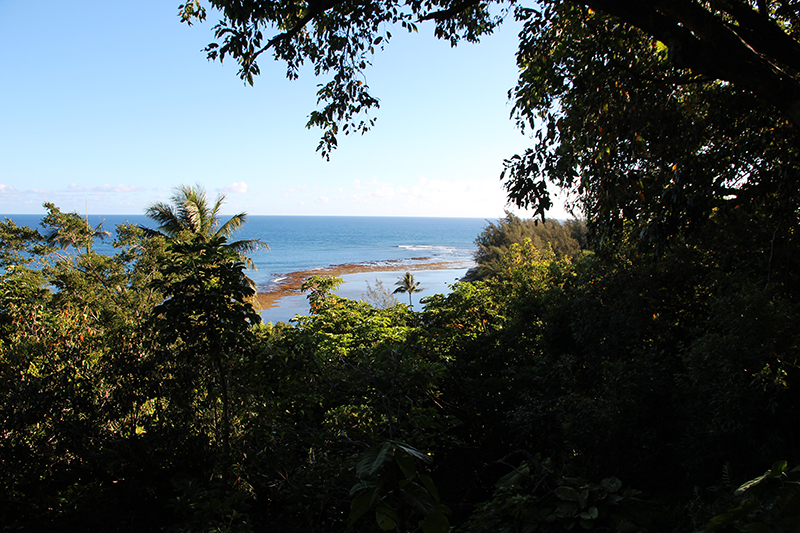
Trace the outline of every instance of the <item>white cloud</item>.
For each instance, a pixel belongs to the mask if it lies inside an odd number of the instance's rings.
[[[393,199],[400,195],[406,195],[406,190],[404,187],[396,188],[390,184],[386,183],[381,183],[379,187],[374,189],[370,192],[366,193],[364,196],[368,198]]]
[[[239,182],[235,182],[225,186],[218,188],[219,192],[228,193],[237,193],[242,194],[247,193],[248,189],[247,183],[243,181]]]
[[[117,184],[113,189],[114,192],[123,192],[127,193],[134,192],[141,192],[145,190],[143,186],[135,186],[131,185]]]
[[[92,194],[115,193],[124,193],[141,192],[145,190],[145,188],[137,185],[119,184],[113,186],[109,184],[96,185],[90,186],[79,186],[75,183],[70,183],[65,190],[65,192],[76,193],[88,193]],[[47,192],[45,191],[39,191],[33,190],[36,192]]]
[[[399,182],[374,178],[370,180],[352,180],[350,185],[340,189],[330,203],[325,204],[324,211],[309,212],[309,214],[343,214],[354,213],[377,216],[429,216],[497,218],[503,216],[504,208],[508,207],[506,195],[499,180],[466,178],[462,179],[442,179],[419,176],[415,179],[404,179]],[[567,218],[559,201],[555,199],[556,207],[547,214],[555,218]],[[530,213],[514,209],[521,217],[532,216]]]
[[[407,181],[401,186],[375,179],[366,184],[354,184],[354,188],[346,192],[348,202],[360,206],[359,211],[370,210],[364,214],[383,215],[414,216],[501,216],[505,199],[499,184],[492,181],[431,179],[421,175],[412,184]]]

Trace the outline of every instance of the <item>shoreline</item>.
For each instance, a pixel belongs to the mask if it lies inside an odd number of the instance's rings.
[[[408,259],[334,265],[289,273],[279,278],[280,282],[270,284],[266,288],[260,287],[256,296],[261,311],[276,307],[281,299],[288,296],[302,294],[300,289],[303,283],[312,276],[325,276],[340,277],[345,275],[375,272],[416,272],[432,270],[440,270],[470,268],[475,266],[475,262],[470,260],[454,261],[436,261],[429,257],[419,257]]]

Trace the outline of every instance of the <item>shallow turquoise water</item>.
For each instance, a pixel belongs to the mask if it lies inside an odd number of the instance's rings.
[[[413,272],[415,280],[420,282],[421,292],[412,294],[413,309],[420,312],[423,308],[420,299],[436,294],[446,294],[450,292],[450,286],[466,274],[467,269],[452,269],[421,271]],[[367,290],[367,281],[375,289],[377,279],[383,283],[383,288],[392,291],[396,288],[395,284],[403,273],[395,271],[392,272],[373,272],[350,274],[341,276],[345,282],[335,293],[342,297],[350,299],[363,299]],[[280,321],[287,322],[296,315],[309,315],[309,309],[305,294],[287,296],[281,299],[276,307],[261,312],[262,321],[275,323]],[[409,304],[408,294],[394,295],[399,303]]]

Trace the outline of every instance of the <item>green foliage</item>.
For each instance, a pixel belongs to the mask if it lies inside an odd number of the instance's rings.
[[[769,470],[762,475],[743,484],[733,493],[737,506],[729,509],[711,519],[702,530],[707,532],[720,531],[758,532],[765,531],[797,531],[800,526],[800,466],[788,471],[788,462],[778,461]]]
[[[48,212],[41,224],[49,229],[45,237],[48,243],[63,249],[70,247],[82,250],[89,254],[95,239],[108,237],[112,234],[107,231],[102,230],[102,223],[95,228],[91,227],[86,219],[81,218],[77,213],[63,213],[53,203],[45,203],[44,206]]]
[[[484,471],[513,449],[540,449],[568,470],[596,480],[621,477],[682,507],[694,487],[710,484],[723,463],[738,474],[775,457],[795,457],[799,433],[792,421],[800,405],[798,356],[798,194],[799,54],[797,8],[790,2],[721,2],[609,0],[570,2],[543,0],[535,6],[512,6],[523,25],[518,56],[520,79],[510,94],[519,127],[532,130],[532,149],[507,160],[503,177],[510,201],[543,215],[552,202],[548,186],[559,186],[585,218],[594,255],[563,261],[522,238],[514,247],[487,241],[495,275],[489,282],[458,284],[450,295],[426,298],[417,323],[397,307],[380,312],[320,292],[312,317],[299,318],[294,329],[272,330],[262,363],[282,380],[269,382],[290,398],[270,398],[262,411],[280,419],[271,452],[295,467],[273,486],[298,486],[297,479],[315,488],[315,501],[338,511],[314,514],[341,526],[341,498],[330,496],[347,476],[340,463],[358,444],[395,438],[437,451],[443,500],[456,501],[460,520],[489,496]],[[318,90],[320,109],[312,113],[308,124],[324,129],[319,149],[328,157],[340,133],[365,132],[374,122],[366,113],[379,105],[362,78],[376,48],[390,40],[392,23],[412,32],[426,20],[434,20],[436,34],[453,42],[491,33],[511,5],[491,2],[353,3],[336,0],[315,4],[210,2],[222,15],[207,51],[212,59],[235,58],[247,82],[259,73],[258,58],[268,50],[287,64],[290,79],[307,60],[318,74],[329,75]],[[302,516],[309,508],[277,490],[267,492]],[[198,1],[182,5],[183,20],[206,16]],[[675,515],[652,528],[678,528]],[[276,361],[298,371],[299,379],[282,371]],[[654,250],[660,260],[654,264],[641,252]]]
[[[418,462],[431,463],[430,457],[407,445],[391,441],[387,441],[362,452],[355,472],[360,481],[350,490],[354,497],[351,506],[350,527],[366,514],[372,510],[379,528],[384,531],[396,531],[401,533],[420,530],[424,533],[445,533],[451,530],[447,516],[450,512],[449,508],[441,503],[436,486],[428,475],[419,471]]]
[[[478,264],[477,268],[469,274],[470,280],[485,279],[496,275],[499,268],[499,261],[513,243],[521,244],[529,238],[535,248],[545,253],[550,248],[557,257],[576,257],[581,250],[587,248],[585,224],[577,220],[567,221],[563,224],[556,220],[539,221],[532,219],[521,219],[509,211],[506,211],[506,217],[496,223],[490,221],[476,239],[477,250],[475,254],[475,260]]]
[[[322,107],[310,114],[307,127],[320,127],[324,132],[318,148],[326,158],[337,145],[337,136],[367,132],[374,124],[374,118],[369,116],[369,111],[379,107],[379,100],[371,95],[363,75],[374,53],[391,40],[392,34],[388,27],[399,25],[402,31],[417,32],[417,24],[425,20],[433,20],[435,35],[454,44],[463,39],[473,42],[492,31],[502,20],[503,14],[493,14],[489,4],[470,3],[452,6],[435,2],[377,2],[358,4],[337,0],[316,4],[284,2],[272,2],[261,6],[237,4],[228,0],[211,0],[209,4],[220,11],[221,19],[214,27],[215,41],[206,47],[208,58],[222,61],[229,56],[239,64],[239,78],[252,85],[260,72],[259,57],[269,50],[276,59],[286,62],[288,79],[297,79],[302,64],[312,64],[316,75],[328,75],[330,79],[320,84],[317,93],[317,102]],[[184,22],[205,18],[205,9],[200,7],[198,2],[187,2],[180,7],[180,16]]]
[[[44,223],[46,235],[67,249],[42,246],[42,239],[36,231],[17,231],[6,247],[26,253],[22,261],[8,266],[2,276],[1,314],[5,323],[0,343],[0,373],[3,385],[0,397],[0,419],[5,430],[0,437],[4,526],[23,528],[48,524],[57,529],[69,528],[77,518],[90,530],[130,514],[125,508],[125,496],[109,487],[126,478],[133,481],[132,490],[141,474],[140,468],[130,466],[130,457],[140,453],[141,438],[156,421],[154,405],[142,324],[161,297],[149,287],[150,280],[159,275],[153,258],[163,253],[163,242],[140,240],[138,230],[121,227],[116,245],[121,252],[108,258],[91,252],[92,235],[98,232],[73,212],[66,214],[49,204]]]
[[[167,248],[170,260],[162,270],[163,278],[155,284],[166,299],[154,309],[153,331],[158,335],[162,348],[172,352],[176,364],[213,368],[222,406],[220,421],[215,431],[218,441],[223,445],[223,460],[227,460],[229,451],[230,413],[228,390],[230,367],[249,350],[247,334],[252,325],[260,323],[260,318],[250,303],[254,293],[244,272],[245,266],[236,252],[227,247],[225,237],[213,237],[208,240],[171,241]],[[210,397],[214,385],[194,383]],[[185,395],[186,391],[179,389],[175,392]]]
[[[721,465],[726,465],[726,488],[771,457],[791,457],[800,433],[791,421],[800,406],[796,242],[777,233],[767,212],[747,232],[731,231],[751,215],[713,217],[704,234],[675,244],[657,263],[629,252],[560,256],[528,239],[510,244],[498,258],[492,279],[453,285],[451,293],[428,296],[418,314],[402,303],[382,308],[334,296],[337,278],[311,278],[306,285],[313,312],[288,324],[262,326],[248,301],[252,294],[241,258],[223,237],[197,238],[183,231],[169,240],[126,225],[117,229],[116,254],[100,257],[84,237],[96,230],[76,216],[53,210],[42,233],[1,223],[3,260],[0,291],[0,509],[7,528],[97,531],[117,530],[254,531],[279,525],[283,531],[444,531],[449,525],[469,531],[613,530],[685,530],[686,524],[752,531],[791,526],[796,472],[780,464],[736,494],[725,495],[715,486]],[[666,503],[667,513],[617,481],[623,479]],[[65,239],[66,249],[47,244],[44,236],[59,232],[85,236]],[[526,450],[539,450],[560,465],[558,473],[547,462],[539,463]],[[420,449],[430,450],[438,460],[423,471]]]
[[[448,361],[452,361],[464,351],[472,351],[469,345],[501,330],[505,322],[503,305],[495,296],[493,287],[483,282],[457,283],[451,287],[451,291],[448,295],[437,294],[424,298],[425,309],[421,312],[422,326],[420,333],[427,349]]]
[[[171,260],[162,269],[163,278],[156,284],[166,298],[156,309],[156,315],[163,315],[169,324],[175,340],[179,338],[185,342],[193,343],[202,338],[205,343],[217,328],[223,337],[222,341],[229,341],[251,325],[260,322],[249,301],[254,293],[244,275],[244,263],[239,260],[238,254],[226,247],[224,238],[217,237],[207,241],[171,241],[166,248]]]
[[[373,441],[377,438],[401,439],[407,442],[430,444],[447,423],[437,416],[434,401],[438,394],[438,382],[443,376],[444,368],[440,360],[417,350],[414,345],[413,315],[406,306],[399,305],[386,309],[376,309],[363,302],[320,295],[320,303],[311,317],[297,317],[292,345],[315,359],[323,374],[324,397],[328,400],[323,425],[348,440]],[[312,279],[308,281],[324,294],[324,286],[337,282],[335,278]]]
[[[163,505],[147,516],[134,516],[133,509],[167,500],[174,490],[167,472],[184,468],[205,469],[219,457],[202,453],[203,436],[227,443],[227,384],[231,351],[246,344],[247,332],[258,317],[244,299],[252,293],[237,255],[220,240],[166,243],[161,237],[144,238],[142,229],[125,225],[117,228],[116,255],[102,257],[90,249],[98,232],[77,215],[48,205],[44,234],[59,247],[44,246],[38,231],[22,231],[7,222],[5,250],[22,257],[2,273],[0,359],[3,387],[0,418],[10,431],[2,433],[2,503],[7,525],[18,527],[48,524],[57,529],[108,530],[109,523],[135,523],[146,529],[168,525],[174,517]],[[207,401],[221,395],[222,408]],[[226,489],[224,501],[237,494]]]
[[[716,5],[670,2],[671,8],[638,5],[622,8],[609,2],[579,3],[547,1],[538,9],[520,8],[518,15],[524,22],[517,59],[521,71],[517,86],[512,92],[519,127],[535,130],[533,148],[506,161],[504,176],[509,199],[519,206],[532,206],[541,214],[551,203],[547,182],[568,191],[585,216],[596,244],[610,245],[623,234],[632,234],[642,245],[662,251],[669,241],[703,228],[709,218],[736,211],[773,211],[777,220],[790,221],[799,200],[793,183],[798,179],[797,128],[773,108],[784,103],[767,97],[740,80],[722,76],[707,65],[681,65],[674,55],[685,35],[679,29],[667,36],[648,26],[646,11],[662,24],[679,26],[696,17],[705,17],[703,23],[729,33],[734,26],[728,23],[751,9],[736,1],[742,13],[730,13]],[[676,16],[690,5],[696,7],[690,16]],[[739,72],[751,72],[754,63],[739,68]],[[771,14],[780,21],[786,15]],[[741,42],[755,37],[748,33]],[[616,16],[601,13],[605,9]]]
[[[7,218],[0,224],[0,268],[6,269],[30,263],[33,259],[30,253],[24,253],[40,243],[45,239],[34,229],[18,226],[12,221]]]
[[[317,313],[326,307],[335,304],[339,298],[331,293],[338,288],[343,282],[341,278],[322,276],[312,276],[301,284],[301,292],[309,292],[307,297],[310,305],[310,309],[312,313]]]
[[[462,530],[466,533],[492,532],[503,533],[520,533],[592,530],[623,532],[646,532],[655,516],[656,503],[644,499],[639,491],[632,489],[622,489],[622,482],[614,477],[603,479],[598,485],[579,478],[560,477],[555,474],[549,460],[541,461],[531,458],[511,470],[498,481],[492,499],[480,505]]]
[[[210,484],[205,484],[196,479],[190,478],[178,477],[172,480],[178,494],[169,501],[169,505],[174,511],[178,518],[179,526],[173,528],[175,532],[186,533],[248,533],[253,531],[248,515],[244,510],[249,506],[244,492],[233,492],[223,483],[216,481]]]
[[[158,230],[142,228],[148,236],[158,235],[170,238],[209,240],[224,239],[224,246],[238,254],[239,258],[249,268],[254,269],[256,265],[244,254],[270,248],[265,242],[257,239],[239,240],[228,243],[228,238],[247,221],[247,213],[236,214],[224,223],[220,222],[219,214],[225,199],[221,193],[211,205],[202,186],[189,186],[183,185],[176,188],[170,203],[156,202],[146,209],[146,215],[159,224]]]

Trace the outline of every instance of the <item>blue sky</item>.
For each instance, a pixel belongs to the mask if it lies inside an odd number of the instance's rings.
[[[178,1],[140,0],[136,2],[0,0],[0,45],[2,125],[0,129],[0,213],[41,213],[43,201],[52,201],[65,210],[101,214],[140,214],[152,201],[167,200],[174,185],[200,183],[211,193],[224,192],[227,197],[226,213],[245,211],[253,215],[365,215],[499,217],[507,205],[499,177],[504,159],[522,151],[530,144],[509,119],[507,92],[516,80],[515,52],[517,28],[511,23],[477,45],[463,44],[454,49],[432,37],[432,26],[421,25],[419,34],[407,35],[397,27],[386,49],[377,53],[365,80],[381,103],[376,127],[365,136],[344,137],[328,163],[315,152],[321,131],[304,128],[308,115],[314,108],[317,81],[309,71],[293,82],[285,80],[285,66],[266,57],[260,61],[262,73],[251,88],[236,77],[236,65],[207,62],[202,49],[212,38],[213,13],[206,23],[186,27],[176,18]],[[564,217],[558,208],[549,215]]]

